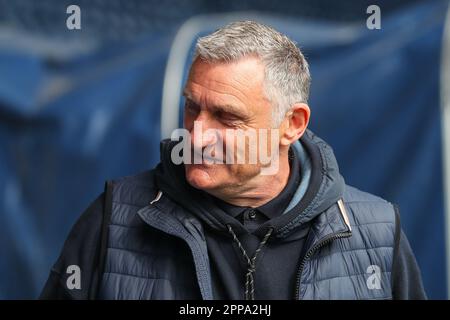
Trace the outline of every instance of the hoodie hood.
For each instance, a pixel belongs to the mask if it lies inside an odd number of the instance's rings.
[[[345,183],[343,178],[340,174],[337,162],[331,147],[308,129],[299,140],[310,163],[309,184],[300,182],[297,191],[294,195],[285,212],[281,215],[268,221],[259,227],[254,233],[259,236],[263,237],[271,227],[274,231],[272,237],[281,238],[286,237],[297,227],[312,220],[340,199],[343,194]],[[156,183],[158,188],[173,201],[177,203],[212,228],[223,233],[228,233],[227,225],[231,225],[236,234],[240,234],[248,232],[239,221],[225,213],[218,215],[211,214],[220,210],[214,202],[213,197],[203,191],[193,188],[185,179],[184,164],[176,165],[171,161],[171,151],[178,142],[167,139],[161,142],[160,147],[161,160],[156,169]]]

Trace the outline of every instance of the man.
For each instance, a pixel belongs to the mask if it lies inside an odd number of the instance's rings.
[[[187,134],[182,139],[164,140],[161,144],[161,161],[155,169],[141,174],[107,183],[106,191],[86,211],[73,228],[42,292],[41,298],[98,299],[419,299],[425,298],[419,270],[408,242],[401,229],[397,209],[387,201],[345,185],[331,148],[307,128],[311,112],[307,104],[310,81],[308,65],[300,51],[290,39],[269,27],[252,21],[233,23],[199,40],[196,45],[196,52],[185,89],[184,129]],[[263,162],[262,151],[269,148],[268,157]],[[258,134],[255,141],[249,131]],[[244,143],[237,142],[244,133]],[[235,161],[242,155],[245,161]],[[255,154],[257,161],[249,161]]]

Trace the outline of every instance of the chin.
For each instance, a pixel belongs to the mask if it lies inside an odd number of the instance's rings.
[[[215,187],[215,183],[208,171],[207,169],[194,165],[188,165],[190,166],[186,166],[185,175],[186,173],[186,179],[187,181],[192,187],[203,190],[211,189]]]

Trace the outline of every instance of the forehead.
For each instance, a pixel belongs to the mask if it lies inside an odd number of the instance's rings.
[[[200,103],[206,103],[210,100],[214,100],[214,103],[222,102],[243,104],[248,106],[253,104],[260,99],[266,99],[263,92],[264,70],[264,66],[258,58],[254,57],[247,57],[234,62],[226,62],[210,63],[197,59],[192,65],[188,80],[186,84],[185,92],[187,95]]]

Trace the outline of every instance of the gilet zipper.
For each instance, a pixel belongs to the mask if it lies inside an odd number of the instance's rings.
[[[343,232],[332,235],[323,239],[311,248],[308,251],[303,258],[299,266],[298,272],[297,273],[296,284],[296,288],[294,300],[300,300],[299,294],[300,292],[300,283],[303,270],[305,264],[317,250],[321,248],[327,244],[337,239],[350,237],[353,234],[349,231],[345,231],[347,232]]]

